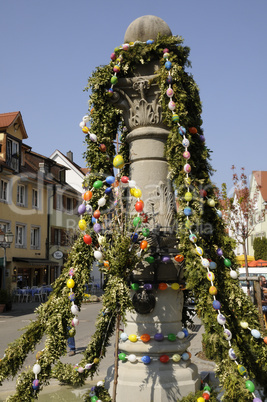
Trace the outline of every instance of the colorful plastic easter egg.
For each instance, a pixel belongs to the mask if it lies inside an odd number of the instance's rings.
[[[127,50],[125,51],[129,50],[130,45],[127,43],[126,43],[122,45],[123,50]]]
[[[197,236],[195,234],[191,233],[189,236],[189,240],[193,243],[196,243],[197,241]]]
[[[106,153],[106,145],[104,144],[100,144],[99,147],[100,151],[104,153],[105,151]]]
[[[219,314],[217,316],[217,322],[221,325],[225,325],[226,321],[226,318],[223,316],[225,315]]]
[[[167,364],[169,360],[169,356],[167,355],[161,355],[159,359],[160,361],[161,362],[166,364],[166,362]]]
[[[259,339],[261,336],[260,332],[256,329],[252,329],[251,332],[251,334],[254,338]]]
[[[154,340],[157,341],[161,342],[162,341],[164,340],[164,335],[161,333],[156,333],[154,336]]]
[[[33,373],[37,375],[38,374],[41,372],[41,367],[37,362],[35,365],[34,363],[33,370],[32,368]]]
[[[112,85],[116,85],[118,81],[118,77],[115,75],[111,77],[110,81]]]
[[[138,283],[132,283],[131,286],[132,289],[136,291],[138,290],[140,286],[139,285]]]
[[[143,287],[144,287],[145,290],[152,290],[153,286],[153,285],[149,283],[145,283]]]
[[[180,262],[180,263],[184,260],[184,256],[180,254],[179,254],[174,257],[174,258],[176,262]]]
[[[180,289],[180,285],[177,283],[172,283],[171,285],[171,289],[176,290]]]
[[[136,343],[138,339],[136,334],[132,334],[128,336],[128,338],[130,341],[135,343],[135,341]]]
[[[193,197],[192,193],[188,192],[186,192],[184,197],[186,201],[190,202],[191,201]]]
[[[171,55],[167,52],[163,54],[163,58],[166,59],[168,59],[170,56]]]
[[[140,198],[142,196],[142,192],[141,189],[135,188],[133,190],[133,196],[137,198]]]
[[[144,207],[144,203],[141,199],[140,201],[137,201],[135,205],[135,208],[137,212],[142,212]]]
[[[188,139],[187,138],[183,138],[182,143],[182,144],[185,148],[189,147],[190,143]]]
[[[83,198],[85,201],[89,201],[92,197],[92,195],[93,195],[91,191],[87,191],[83,194]]]
[[[180,361],[181,360],[181,356],[179,354],[175,354],[172,356],[172,360],[176,363]]]
[[[202,198],[205,198],[207,195],[207,191],[203,189],[201,189],[200,188],[199,193]]]
[[[218,248],[216,252],[218,256],[223,256],[223,252],[221,248]]]
[[[199,135],[199,137],[200,141],[204,143],[205,142],[205,138],[204,135]]]
[[[240,321],[240,325],[243,329],[247,329],[248,327],[248,323],[244,321],[242,321],[241,323]]]
[[[141,222],[141,218],[138,216],[134,218],[133,221],[133,225],[134,227],[138,226]]]
[[[180,126],[178,130],[180,135],[183,136],[186,134],[186,130],[185,127],[181,126]]]
[[[168,103],[168,106],[169,110],[174,111],[176,107],[176,106],[175,102],[171,101]]]
[[[84,219],[80,219],[82,220],[79,220],[78,225],[80,229],[80,230],[84,231],[86,229],[87,225],[86,221]]]
[[[69,278],[67,282],[67,286],[70,290],[71,289],[75,286],[75,282],[74,281],[71,277],[70,280]]]
[[[147,248],[148,244],[148,242],[144,240],[142,242],[141,240],[140,246],[141,250],[145,250]]]
[[[173,113],[172,116],[172,121],[175,123],[179,122],[179,115],[175,113]]]
[[[156,259],[152,256],[148,256],[145,260],[146,260],[146,262],[150,263],[150,264],[154,262],[155,260]]]
[[[130,361],[132,363],[136,362],[137,358],[135,354],[132,354],[128,355],[128,361]]]
[[[149,236],[150,231],[149,230],[148,228],[143,228],[142,231],[143,236],[145,237]]]
[[[43,351],[38,351],[36,354],[36,360],[39,360],[43,354]]]
[[[232,334],[230,330],[228,329],[224,329],[223,334],[226,340],[228,341],[232,339]]]
[[[81,215],[85,213],[86,212],[86,208],[85,204],[80,204],[82,205],[79,205],[78,209],[78,213]]]
[[[127,333],[123,332],[122,334],[121,332],[120,338],[123,342],[124,341],[128,340],[128,336]]]
[[[184,210],[184,215],[188,216],[192,215],[192,209],[189,207],[185,207]]]
[[[101,207],[105,206],[106,202],[106,198],[105,197],[101,197],[98,201],[98,206]]]
[[[118,355],[119,360],[124,361],[126,361],[126,354],[122,352]]]
[[[165,68],[168,70],[170,70],[172,66],[172,63],[170,61],[166,61],[165,64]]]
[[[72,292],[71,291],[68,295],[68,299],[71,301],[75,301],[75,294]]]
[[[39,380],[38,379],[34,379],[32,383],[32,386],[33,390],[38,390],[40,385]]]
[[[204,258],[203,258],[201,262],[203,267],[208,268],[209,268],[210,263],[208,259]]]
[[[186,338],[189,334],[189,333],[187,329],[185,327],[184,329],[183,327],[182,332],[184,332]]]
[[[221,304],[218,300],[214,300],[212,304],[213,308],[216,310],[222,309],[221,308]]]
[[[211,286],[209,289],[209,293],[212,295],[217,295],[217,288],[215,286]]]
[[[87,204],[86,205],[86,210],[88,214],[92,214],[93,210],[91,205]]]
[[[176,340],[176,335],[172,333],[171,333],[167,335],[167,339],[172,342]]]
[[[142,336],[141,334],[140,340],[145,343],[149,342],[151,338],[149,334],[143,334]]]
[[[85,244],[90,245],[92,243],[92,239],[90,235],[88,234],[86,234],[83,236],[83,240]]]
[[[207,202],[210,207],[214,207],[215,205],[215,201],[212,199],[208,199]]]
[[[190,133],[193,134],[197,134],[197,129],[194,127],[190,127],[189,130]]]
[[[101,214],[99,210],[95,210],[93,214],[93,216],[95,219],[99,219],[99,218]]]
[[[189,160],[191,156],[190,152],[189,151],[185,151],[183,154],[183,157],[187,160]]]
[[[254,392],[255,390],[255,386],[253,382],[249,380],[248,379],[245,383],[246,388],[251,392]]]
[[[113,68],[113,71],[117,73],[121,72],[120,71],[120,66],[119,65],[115,65]]]
[[[129,178],[126,176],[122,176],[121,178],[121,182],[125,184],[127,184],[129,182]]]
[[[263,338],[264,343],[267,344],[267,336]]]
[[[114,157],[113,162],[113,166],[116,168],[121,169],[124,165],[124,161],[122,156],[120,155],[118,155]]]
[[[215,277],[214,273],[209,271],[207,274],[207,278],[208,280],[213,282],[215,278]]]
[[[190,163],[189,165],[188,163],[184,165],[184,169],[183,167],[185,173],[190,173],[191,172],[191,168]]]
[[[184,361],[185,361],[189,360],[190,356],[189,357],[189,353],[185,352],[184,353],[183,352],[181,356]]]
[[[173,80],[171,75],[168,75],[167,79],[166,77],[166,81],[168,84],[172,84]]]
[[[185,333],[183,331],[179,331],[177,334],[177,338],[180,339],[184,339],[185,337]]]
[[[230,267],[231,265],[231,261],[227,258],[224,259],[224,264],[226,267]]]
[[[151,358],[149,356],[145,355],[146,356],[142,356],[141,361],[145,364],[149,364],[151,362]]]
[[[195,250],[198,255],[201,256],[203,255],[203,249],[200,247],[196,247],[196,249]]]
[[[97,189],[101,188],[103,185],[103,181],[99,180],[98,180],[94,182],[93,185],[94,188]]]
[[[89,132],[89,128],[86,126],[85,125],[82,129],[83,132],[87,134]]]
[[[222,218],[222,211],[218,210],[216,212],[219,218]]]
[[[186,177],[184,178],[184,182],[188,187],[190,185],[192,181],[190,177]]]
[[[166,90],[166,94],[168,97],[172,97],[174,93],[173,89],[170,87]]]
[[[199,397],[198,399],[197,397],[197,402],[205,402],[205,399],[203,397]]]
[[[242,376],[245,376],[247,373],[247,371],[244,366],[243,366],[239,364],[237,367],[239,372]]]
[[[101,229],[101,225],[99,223],[95,223],[93,227],[93,229],[95,232],[96,233],[100,233]]]
[[[236,271],[232,270],[231,269],[230,274],[231,278],[233,279],[237,279],[238,275],[238,273]]]
[[[115,177],[113,176],[108,176],[106,179],[106,183],[109,185],[113,184],[115,181]]]
[[[110,57],[112,61],[113,59],[113,62],[116,58],[116,54],[113,52]]]
[[[217,268],[217,264],[213,261],[210,261],[210,267],[209,265],[210,269],[216,269]]]
[[[95,134],[91,133],[90,133],[89,137],[92,142],[96,142],[97,140],[97,136]]]
[[[101,251],[97,250],[95,250],[94,253],[94,258],[100,261],[101,260],[103,259],[103,255]]]

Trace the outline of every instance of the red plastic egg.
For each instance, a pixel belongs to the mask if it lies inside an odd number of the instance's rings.
[[[163,363],[167,363],[169,361],[169,357],[167,355],[164,355],[160,356],[160,361]]]
[[[137,212],[142,212],[144,207],[144,203],[141,199],[140,201],[137,201],[135,205],[135,208]]]
[[[126,176],[122,176],[121,178],[121,182],[125,184],[129,182],[129,178]]]
[[[90,235],[89,234],[85,234],[83,237],[84,242],[88,245],[90,245],[92,243],[92,239]]]
[[[106,145],[104,144],[100,144],[99,147],[100,151],[104,153],[105,151],[106,153]]]
[[[193,134],[197,134],[197,129],[194,127],[190,127],[189,130],[190,133]]]
[[[99,218],[101,214],[99,210],[95,210],[93,214],[93,216],[96,220],[97,219]]]
[[[165,283],[161,283],[158,285],[158,289],[160,290],[164,290],[167,289],[168,285]]]
[[[201,197],[205,198],[207,195],[207,191],[203,189],[199,189],[201,190],[199,192]]]

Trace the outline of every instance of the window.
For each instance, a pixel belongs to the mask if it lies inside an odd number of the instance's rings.
[[[18,224],[17,226],[16,224],[15,239],[15,246],[21,248],[25,248],[26,246],[26,229],[25,225]]]
[[[31,248],[34,249],[39,249],[40,247],[40,228],[38,227],[32,227],[31,230]]]
[[[7,165],[14,169],[16,171],[20,170],[19,169],[19,143],[9,138],[7,140],[7,148],[6,161]]]
[[[6,202],[8,201],[8,182],[4,180],[1,179],[0,186],[0,200]]]
[[[61,245],[61,229],[54,229],[54,244],[57,245]]]
[[[74,213],[73,212],[73,199],[68,197],[66,197],[66,212],[70,214]]]
[[[5,222],[1,221],[0,224],[0,228],[5,234],[9,229],[10,231],[10,223]]]
[[[39,207],[39,193],[37,189],[33,189],[32,192],[32,207],[38,209]]]
[[[62,194],[56,194],[56,209],[58,210],[62,210]]]
[[[26,202],[26,190],[24,185],[18,185],[17,188],[17,204],[21,206],[25,206]]]

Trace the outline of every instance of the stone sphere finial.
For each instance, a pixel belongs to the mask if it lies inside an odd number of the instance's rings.
[[[159,32],[161,36],[172,36],[172,32],[166,22],[160,18],[152,15],[145,15],[134,20],[128,27],[126,31],[124,39],[124,43],[139,41],[145,42],[150,39],[156,40]]]

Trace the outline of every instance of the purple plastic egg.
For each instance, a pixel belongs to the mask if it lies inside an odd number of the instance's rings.
[[[79,205],[78,209],[78,213],[81,215],[85,213],[86,212],[86,208],[85,204],[80,204],[82,205]]]
[[[222,249],[218,248],[217,251],[217,255],[219,256],[223,256],[223,252]]]
[[[93,227],[94,231],[97,233],[99,233],[101,230],[101,225],[99,223],[95,223]]]
[[[33,390],[38,390],[39,388],[39,381],[40,380],[37,379],[33,380],[32,386]]]
[[[170,257],[168,256],[163,256],[162,258],[162,262],[164,262],[165,263],[170,261]]]
[[[152,284],[146,283],[148,284],[144,284],[144,289],[147,290],[152,290],[152,286],[153,288]]]
[[[163,341],[164,339],[164,335],[162,333],[158,333],[154,335],[154,339],[157,341]]]

